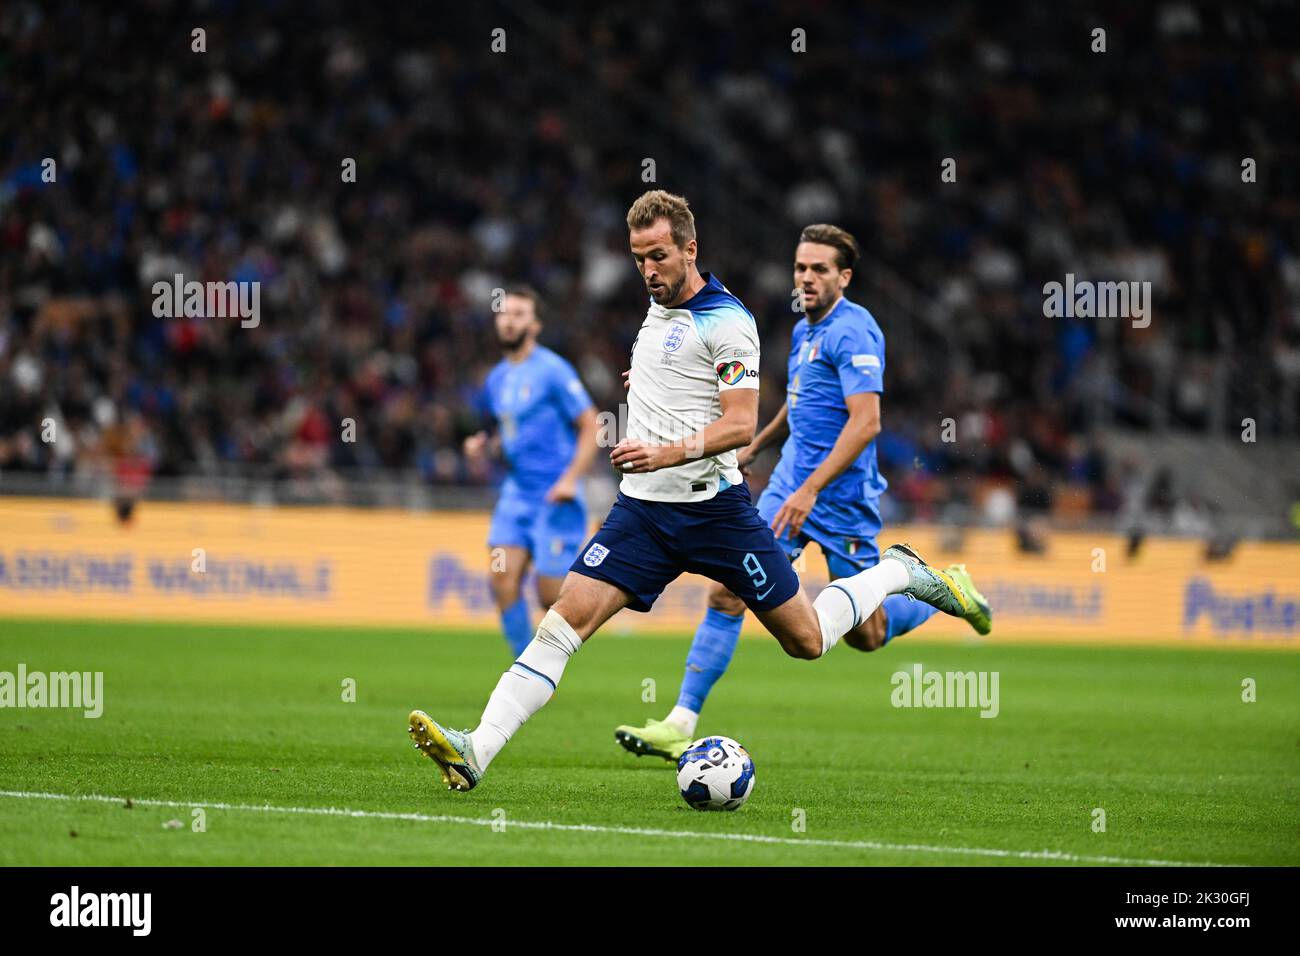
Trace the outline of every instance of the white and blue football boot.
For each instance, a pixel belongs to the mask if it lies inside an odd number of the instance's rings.
[[[969,621],[979,633],[989,633],[991,613],[987,604],[980,605],[966,591],[959,579],[942,570],[931,567],[910,546],[900,543],[886,548],[881,559],[892,558],[904,564],[909,573],[909,585],[903,592],[947,614]]]

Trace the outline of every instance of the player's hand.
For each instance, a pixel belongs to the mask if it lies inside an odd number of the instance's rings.
[[[752,466],[757,454],[751,450],[751,446],[746,446],[739,451],[737,455],[737,466],[743,476],[749,476],[752,471]]]
[[[573,501],[577,496],[577,479],[567,476],[561,476],[551,487],[544,496],[544,500],[549,503],[557,503]]]
[[[647,473],[681,464],[685,459],[685,448],[681,445],[653,445],[634,440],[626,439],[616,446],[610,453],[610,460],[617,469],[626,473]]]
[[[464,454],[469,458],[474,459],[483,457],[489,440],[487,432],[481,431],[477,433],[469,436],[464,440],[463,447]]]
[[[788,528],[792,537],[798,535],[801,531],[805,521],[816,503],[817,493],[806,486],[802,486],[787,498],[773,519],[772,528],[774,535],[780,539]]]
[[[626,390],[630,389],[630,369],[622,372],[623,385]]]

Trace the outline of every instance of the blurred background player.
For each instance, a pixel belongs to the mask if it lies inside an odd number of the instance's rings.
[[[888,484],[877,467],[874,439],[880,433],[885,349],[883,334],[870,311],[844,297],[860,252],[852,234],[831,224],[804,227],[795,252],[794,279],[804,317],[795,324],[789,358],[786,401],[769,424],[737,456],[742,472],[767,448],[784,439],[779,462],[758,502],[758,511],[793,561],[812,540],[820,544],[831,580],[851,576],[879,563],[876,538],[881,528],[880,499]],[[645,727],[619,726],[614,736],[628,751],[676,760],[696,736],[696,723],[708,694],[730,664],[744,621],[745,603],[716,581],[710,588],[706,614],[695,632],[677,704],[663,721],[651,719]],[[861,629],[845,636],[845,642],[863,651],[875,650],[925,622],[936,609],[905,594],[893,594],[871,615]],[[961,564],[946,568],[983,607],[987,605]],[[989,632],[989,615],[981,610],[967,619],[979,633]]]
[[[597,419],[592,401],[570,362],[536,342],[541,329],[541,301],[537,292],[526,286],[513,286],[505,292],[495,316],[496,333],[505,357],[489,372],[482,391],[482,404],[497,426],[494,434],[482,431],[465,439],[464,450],[471,459],[481,459],[491,450],[504,456],[508,471],[494,511],[489,532],[490,566],[488,579],[507,640],[516,656],[533,640],[533,626],[521,586],[531,563],[536,569],[537,598],[544,612],[555,601],[563,576],[576,557],[588,533],[582,483],[596,452]]]

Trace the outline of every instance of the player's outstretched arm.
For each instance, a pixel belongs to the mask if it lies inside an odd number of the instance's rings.
[[[599,426],[598,417],[594,408],[589,406],[576,418],[577,437],[573,455],[566,469],[547,492],[545,499],[549,502],[572,500],[576,498],[578,481],[589,472],[596,455]]]
[[[788,404],[784,402],[779,411],[768,424],[761,429],[753,441],[740,452],[739,463],[743,470],[765,450],[773,445],[782,443],[789,434],[788,419]]]
[[[673,444],[657,445],[626,439],[612,450],[610,457],[614,466],[625,472],[646,473],[680,465],[687,461],[713,456],[747,445],[753,440],[757,423],[758,393],[755,388],[726,390],[720,393],[722,415],[704,428]]]
[[[849,416],[829,454],[795,492],[788,497],[774,517],[772,527],[775,535],[780,537],[788,526],[792,534],[798,534],[811,511],[820,492],[846,470],[881,431],[880,394],[875,392],[859,392],[845,397]]]
[[[862,392],[846,396],[845,401],[849,416],[829,454],[805,482],[819,492],[837,478],[855,461],[882,430],[880,393],[875,392]]]

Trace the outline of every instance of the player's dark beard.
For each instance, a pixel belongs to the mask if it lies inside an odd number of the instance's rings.
[[[674,285],[665,286],[664,291],[657,297],[651,293],[657,304],[664,305],[671,303],[677,302],[686,281],[686,276],[685,275]]]
[[[527,336],[527,332],[523,332],[512,339],[499,335],[498,340],[500,346],[504,352],[511,353],[518,351],[524,343]]]

